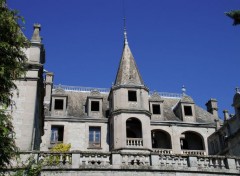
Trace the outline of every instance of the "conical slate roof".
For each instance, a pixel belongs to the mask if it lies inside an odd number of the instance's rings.
[[[130,85],[128,84],[135,85],[144,85],[144,83],[139,72],[135,61],[128,44],[126,36],[126,32],[125,34],[125,38],[123,50],[122,55],[118,69],[117,76],[116,75],[115,85]]]

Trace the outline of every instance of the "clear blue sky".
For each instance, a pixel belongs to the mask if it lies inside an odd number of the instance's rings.
[[[199,1],[187,0],[125,0],[128,38],[129,44],[146,85],[152,90],[180,93],[182,85],[186,86],[188,94],[193,97],[195,103],[205,108],[205,104],[209,98],[216,98],[219,103],[219,115],[222,116],[223,109],[228,109],[231,113],[235,112],[231,106],[236,86],[240,86],[239,72],[240,60],[240,26],[232,27],[232,20],[224,15],[224,12],[234,9],[240,9],[240,0],[203,0]],[[123,4],[122,0],[26,0],[8,0],[10,8],[19,10],[26,20],[26,28],[24,32],[27,37],[31,37],[33,23],[40,23],[42,27],[41,35],[46,49],[46,62],[45,69],[55,73],[55,84],[60,84],[77,86],[100,87],[110,88],[112,82],[114,82],[123,46]]]

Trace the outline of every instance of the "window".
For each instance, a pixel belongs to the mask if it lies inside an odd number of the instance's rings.
[[[54,109],[57,110],[63,110],[63,104],[64,100],[62,99],[55,99]]]
[[[137,96],[136,91],[128,91],[128,101],[137,101]]]
[[[99,101],[91,101],[91,111],[99,111]]]
[[[190,106],[184,106],[184,110],[185,116],[192,116],[192,107]]]
[[[93,148],[97,148],[101,147],[101,128],[99,127],[89,127],[89,147]]]
[[[63,141],[64,127],[65,126],[52,126],[51,129],[51,143],[53,144],[62,143]]]
[[[152,106],[152,110],[153,114],[161,114],[160,107],[160,105],[158,104],[153,104]]]

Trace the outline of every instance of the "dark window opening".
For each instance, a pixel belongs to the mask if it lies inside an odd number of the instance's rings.
[[[152,107],[153,114],[161,114],[160,107],[161,106],[157,104],[153,104]]]
[[[204,148],[204,142],[202,138],[199,134],[192,132],[186,132],[181,135],[185,136],[180,139],[181,149],[184,150],[204,150],[205,146]]]
[[[99,127],[89,127],[89,147],[97,148],[101,147],[101,128]]]
[[[126,122],[126,132],[127,138],[142,138],[142,126],[141,121],[136,118],[129,118]]]
[[[62,99],[55,99],[55,103],[54,108],[56,110],[63,110],[63,106],[64,100]]]
[[[192,116],[192,107],[190,106],[184,106],[184,110],[185,116]]]
[[[51,129],[51,143],[53,144],[62,143],[63,141],[64,127],[65,126],[52,126]]]
[[[181,146],[182,151],[184,149],[189,149],[188,145],[188,141],[184,139],[182,139],[180,140]]]
[[[154,130],[151,132],[152,138],[152,148],[160,148],[165,149],[169,149],[173,148],[170,146],[172,146],[171,142],[171,138],[169,134],[163,131],[159,130]]]
[[[99,111],[99,101],[91,101],[91,111]]]
[[[108,118],[110,114],[110,111],[108,110],[106,110],[106,118]]]
[[[137,96],[136,91],[128,91],[128,101],[137,101]]]

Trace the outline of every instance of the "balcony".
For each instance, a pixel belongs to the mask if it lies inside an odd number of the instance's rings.
[[[141,138],[127,138],[126,143],[127,147],[143,147],[143,139]]]

